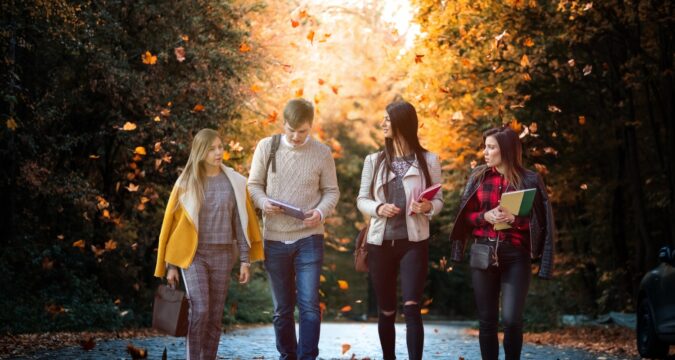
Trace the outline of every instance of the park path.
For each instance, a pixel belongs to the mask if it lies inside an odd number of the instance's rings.
[[[377,329],[377,323],[323,323],[321,328],[320,359],[351,359],[353,354],[355,359],[369,358],[373,360],[381,358]],[[163,349],[167,347],[168,359],[185,359],[185,349],[184,338],[164,337],[152,337],[127,340],[112,340],[99,342],[94,349],[87,352],[78,347],[70,347],[41,353],[19,359],[130,359],[125,347],[131,342],[134,346],[144,348],[148,351],[148,359],[161,359]],[[425,346],[424,359],[433,359],[456,360],[462,357],[467,360],[480,359],[478,339],[467,334],[466,330],[472,324],[464,322],[425,322]],[[218,353],[219,359],[276,359],[278,355],[275,348],[273,328],[269,325],[234,330],[222,336]],[[633,358],[619,358],[607,355],[590,353],[581,350],[529,344],[524,344],[522,359],[550,360],[616,360]],[[398,359],[408,359],[405,344],[405,325],[398,323],[396,329]],[[344,344],[349,344],[349,349],[343,355]]]

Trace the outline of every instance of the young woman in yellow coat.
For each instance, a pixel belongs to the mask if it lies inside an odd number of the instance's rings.
[[[248,283],[250,262],[263,259],[262,239],[257,218],[246,188],[246,178],[222,163],[224,148],[223,143],[216,131],[211,129],[202,129],[194,137],[189,158],[170,195],[160,234],[155,276],[166,277],[171,286],[179,283],[179,270],[183,277],[190,307],[187,341],[187,359],[215,359],[221,332],[223,311],[230,279],[230,274],[238,251],[240,263],[240,283]]]

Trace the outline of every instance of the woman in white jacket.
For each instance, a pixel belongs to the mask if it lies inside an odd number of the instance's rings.
[[[429,219],[440,212],[443,204],[441,191],[430,200],[415,201],[424,189],[441,182],[441,169],[438,156],[429,152],[421,146],[417,135],[418,121],[415,109],[409,102],[397,101],[388,105],[381,126],[385,140],[384,150],[368,155],[364,162],[360,189],[357,203],[360,211],[370,219],[367,241],[369,273],[376,295],[379,309],[378,330],[384,359],[395,359],[395,317],[397,309],[397,277],[400,272],[402,297],[407,330],[406,336],[409,358],[413,360],[422,359],[424,334],[420,310],[420,303],[428,270]]]

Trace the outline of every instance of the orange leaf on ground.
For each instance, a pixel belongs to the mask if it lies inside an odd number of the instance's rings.
[[[534,42],[531,38],[527,37],[529,38],[526,38],[523,44],[523,45],[527,47],[531,47],[534,46]]]
[[[307,17],[307,11],[305,10],[303,10],[299,12],[299,18],[301,19]]]
[[[105,243],[105,250],[109,251],[114,250],[117,248],[117,242],[111,239]]]
[[[145,148],[141,146],[139,146],[135,148],[134,153],[140,155],[146,155],[147,153]]]
[[[136,185],[132,183],[129,184],[129,185],[125,187],[129,192],[134,192],[138,191],[139,187],[139,185]]]
[[[72,243],[72,246],[81,248],[82,249],[83,249],[85,245],[85,241],[81,239]]]
[[[307,36],[307,38],[312,44],[314,39],[315,34],[316,33],[312,30],[311,29]]]
[[[270,124],[276,122],[278,115],[279,114],[275,111],[273,111],[273,112],[269,114],[266,120],[267,123]]]
[[[338,90],[339,92],[338,86],[331,86],[331,89],[334,94],[338,95]]]
[[[157,57],[156,55],[152,55],[149,51],[147,51],[140,57],[142,57],[142,61],[144,64],[151,65],[155,65],[157,61]]]
[[[291,24],[293,28],[295,28],[299,26],[299,22],[295,20],[291,19]]]
[[[195,112],[199,112],[204,111],[205,107],[201,104],[197,104],[193,107],[193,111]]]
[[[349,285],[347,281],[343,280],[338,280],[338,284],[340,289],[343,290],[347,290],[349,289]]]
[[[352,345],[344,343],[346,344],[342,344],[342,355],[343,355],[352,348],[351,347],[351,346]]]
[[[415,63],[420,63],[422,62],[422,58],[425,56],[423,55],[416,54],[415,57]]]
[[[127,131],[132,131],[136,129],[137,127],[138,126],[134,123],[130,122],[125,122],[125,123],[122,128],[122,130]]]
[[[12,118],[10,117],[6,122],[6,127],[11,130],[14,131],[15,131],[18,126],[17,122]]]
[[[252,85],[249,89],[255,93],[257,93],[261,91],[262,91],[262,87],[256,84]]]
[[[318,80],[318,84],[321,85],[325,84],[325,80],[324,80],[320,78]]]
[[[298,97],[302,97],[304,92],[304,90],[302,89],[297,89],[295,92],[295,96]]]
[[[241,43],[240,48],[239,46],[239,51],[242,53],[250,52],[251,51],[251,47],[245,43]]]

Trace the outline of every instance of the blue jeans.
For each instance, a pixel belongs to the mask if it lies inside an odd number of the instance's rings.
[[[276,345],[281,360],[310,359],[316,359],[319,353],[318,346],[320,332],[321,316],[319,302],[319,283],[321,268],[323,261],[323,250],[324,242],[323,235],[314,235],[301,239],[292,244],[288,244],[278,241],[265,240],[264,249],[265,256],[264,265],[268,275],[273,296],[274,308],[273,321],[276,339]],[[299,312],[299,342],[296,339],[294,312],[297,301]]]

